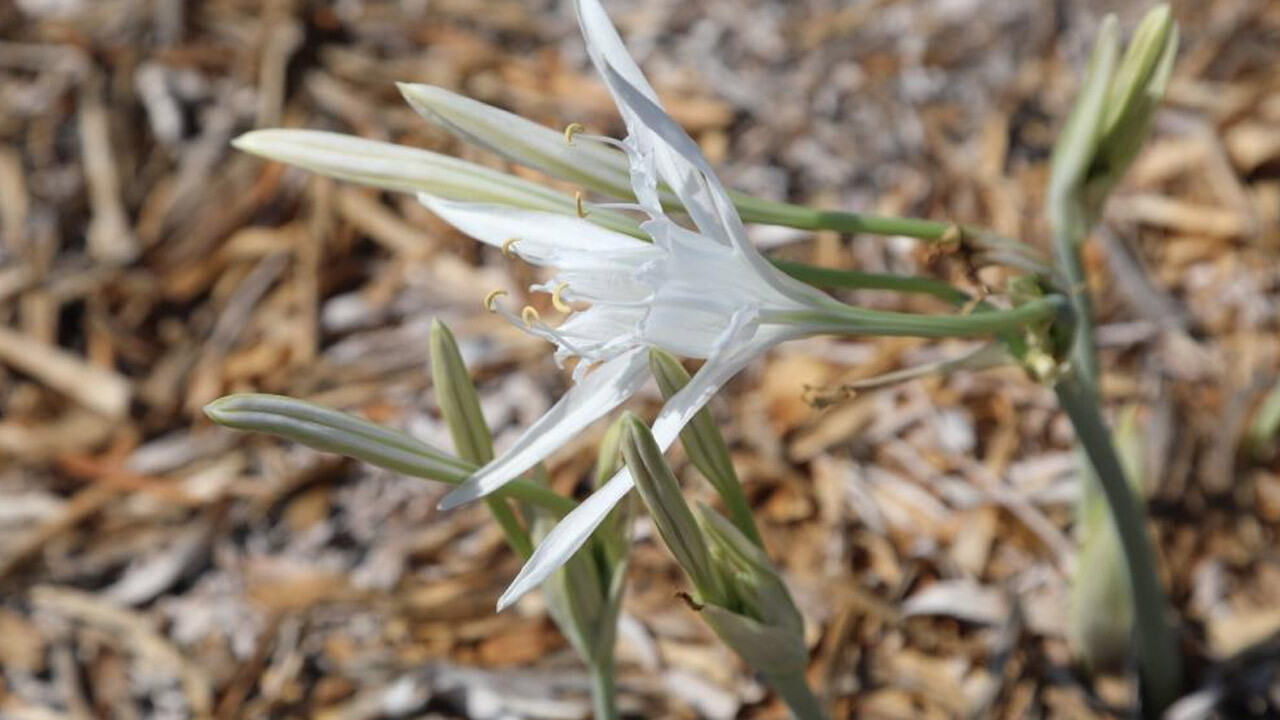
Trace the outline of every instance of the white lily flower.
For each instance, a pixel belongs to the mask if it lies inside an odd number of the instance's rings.
[[[649,219],[641,225],[653,240],[649,246],[581,219],[495,205],[450,201],[424,194],[419,197],[432,210],[467,234],[516,254],[532,264],[554,267],[556,277],[535,289],[554,293],[557,301],[591,303],[554,329],[527,312],[523,318],[507,313],[513,322],[557,344],[557,359],[578,358],[574,387],[504,453],[444,499],[446,509],[489,494],[511,481],[631,396],[648,376],[647,348],[652,346],[707,361],[689,384],[668,401],[653,424],[654,437],[665,450],[683,427],[726,381],[753,359],[781,341],[820,331],[821,327],[798,322],[799,317],[822,317],[835,303],[829,297],[780,273],[751,245],[730,198],[692,139],[667,115],[596,0],[579,0],[575,6],[590,55],[613,95],[630,133],[621,145],[628,158],[632,190]],[[616,503],[634,486],[630,473],[624,468],[564,519],[547,536],[498,603],[503,608],[545,579],[583,544]],[[671,188],[698,228],[696,233],[667,218],[659,200],[658,181]]]
[[[542,211],[572,215],[577,211],[574,199],[539,184],[460,159],[421,149],[330,132],[304,129],[265,129],[247,132],[231,142],[238,149],[267,159],[297,166],[316,173],[389,191],[414,194],[425,193],[446,199],[497,203]],[[601,209],[592,213],[592,222],[621,232],[640,235],[635,222],[624,214]]]

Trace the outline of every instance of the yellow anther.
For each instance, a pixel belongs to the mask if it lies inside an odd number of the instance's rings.
[[[584,207],[584,203],[583,196],[581,191],[575,191],[575,199],[576,211],[579,218],[586,218],[589,213]]]
[[[502,254],[509,259],[517,259],[517,258],[512,249],[514,244],[518,242],[518,238],[513,237],[505,240],[501,247]]]
[[[521,317],[527,327],[532,327],[534,323],[540,321],[540,317],[539,314],[535,308],[531,306],[525,306],[521,313]]]
[[[585,127],[581,124],[576,122],[572,122],[564,129],[564,137],[567,145],[571,146],[574,144],[573,137],[577,134],[585,131]]]
[[[497,312],[494,303],[497,298],[508,294],[507,291],[500,289],[495,289],[487,294],[484,300],[484,307],[490,312]]]
[[[570,285],[566,282],[561,282],[554,290],[551,296],[552,303],[556,310],[566,314],[573,312],[573,308],[566,303],[563,298],[563,293]]]

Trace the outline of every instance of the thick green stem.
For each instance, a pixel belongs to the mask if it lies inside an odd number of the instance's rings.
[[[618,720],[620,716],[616,699],[616,687],[612,660],[599,663],[590,663],[588,667],[591,683],[590,690],[594,720]]]
[[[777,225],[809,230],[830,230],[845,233],[866,233],[882,235],[896,235],[931,241],[941,240],[954,225],[950,223],[922,219],[875,216],[847,212],[823,210],[805,206],[766,200],[731,190],[731,197],[744,222]]]
[[[872,310],[835,304],[823,310],[770,312],[761,313],[761,321],[801,325],[814,332],[837,334],[924,337],[967,337],[991,335],[1013,331],[1038,323],[1055,320],[1070,313],[1066,302],[1061,296],[1054,295],[1031,301],[1009,310],[998,310],[961,315],[928,315]]]
[[[769,682],[779,694],[797,720],[825,720],[829,716],[817,697],[812,691],[802,673],[785,675],[772,675],[766,676]]]
[[[789,276],[813,286],[828,289],[870,289],[929,295],[953,304],[961,304],[971,299],[968,294],[943,281],[934,278],[827,268],[796,262],[772,259],[773,264]]]
[[[1054,246],[1059,268],[1067,284],[1066,292],[1075,310],[1077,324],[1071,351],[1071,360],[1080,370],[1085,381],[1096,389],[1099,375],[1099,363],[1097,355],[1093,316],[1093,305],[1079,247],[1086,233],[1086,224],[1079,210],[1071,207],[1063,207],[1058,213],[1060,226],[1055,229]]]
[[[1156,717],[1177,698],[1181,682],[1181,659],[1176,634],[1167,619],[1168,602],[1157,573],[1153,548],[1147,533],[1143,508],[1130,489],[1107,427],[1100,414],[1094,389],[1072,370],[1055,384],[1055,389],[1061,405],[1074,425],[1079,442],[1086,452],[1105,495],[1127,564],[1133,593],[1138,655],[1144,693],[1144,716]]]

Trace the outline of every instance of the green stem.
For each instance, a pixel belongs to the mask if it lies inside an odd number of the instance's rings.
[[[614,668],[611,660],[599,663],[588,663],[588,670],[591,682],[590,686],[593,714],[595,720],[618,720],[620,716],[616,699],[616,688],[614,676]]]
[[[526,560],[532,555],[533,549],[532,541],[528,533],[504,498],[488,496],[484,499],[486,505],[502,530],[510,547],[521,557]]]
[[[1167,618],[1168,602],[1158,576],[1151,542],[1147,533],[1143,508],[1130,489],[1107,427],[1099,412],[1094,389],[1073,370],[1054,384],[1061,405],[1074,425],[1079,442],[1085,450],[1105,495],[1126,561],[1132,586],[1139,662],[1147,716],[1157,716],[1177,698],[1181,680],[1181,660],[1176,635]]]
[[[835,304],[824,310],[767,312],[761,314],[761,322],[804,325],[810,331],[837,334],[923,337],[966,337],[992,335],[1017,330],[1029,325],[1056,319],[1070,313],[1062,296],[1053,295],[1031,301],[1012,309],[943,316],[872,310]]]
[[[1058,214],[1062,219],[1060,227],[1055,230],[1054,246],[1059,268],[1067,284],[1066,292],[1075,310],[1077,324],[1071,351],[1071,359],[1081,371],[1086,382],[1096,388],[1099,375],[1099,363],[1097,355],[1093,316],[1093,304],[1080,250],[1080,244],[1085,234],[1083,219],[1079,217],[1079,212],[1064,207]]]
[[[882,235],[897,235],[931,241],[941,240],[954,225],[950,223],[923,219],[876,216],[837,211],[824,210],[795,204],[771,201],[730,190],[730,195],[744,222],[777,225],[809,230],[829,230],[845,233],[866,233]]]
[[[766,200],[731,190],[730,195],[744,222],[782,226],[815,231],[826,230],[844,233],[866,233],[880,235],[909,237],[929,242],[963,238],[970,247],[987,252],[1000,252],[1039,270],[1049,270],[1041,256],[1033,247],[982,228],[926,219],[877,216],[840,211],[824,210],[801,205]]]
[[[971,298],[968,294],[943,281],[934,278],[827,268],[797,262],[773,259],[772,263],[786,274],[809,285],[826,289],[871,289],[930,295],[953,304],[962,304]]]
[[[812,691],[802,673],[796,673],[788,675],[768,675],[767,679],[790,709],[794,717],[798,720],[825,720],[828,716],[817,697]]]

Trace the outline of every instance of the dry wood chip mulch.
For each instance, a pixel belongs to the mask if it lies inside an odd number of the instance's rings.
[[[240,436],[209,426],[200,406],[229,391],[283,392],[355,411],[447,446],[424,365],[430,318],[443,317],[461,337],[501,443],[535,418],[567,385],[545,348],[479,309],[485,289],[526,287],[534,274],[454,233],[411,200],[323,180],[235,153],[227,141],[252,127],[319,127],[448,152],[501,167],[422,122],[398,98],[393,79],[440,84],[559,127],[576,120],[599,132],[621,132],[607,96],[588,70],[567,3],[547,0],[205,0],[22,0],[0,4],[0,676],[0,716],[8,718],[572,718],[586,715],[585,676],[533,597],[501,616],[492,604],[518,565],[481,511],[435,512],[441,488],[261,437]],[[735,382],[715,404],[774,553],[785,567],[810,625],[814,679],[848,718],[1111,717],[1125,708],[1134,689],[1118,674],[1091,680],[1074,671],[1063,635],[1075,476],[1069,429],[1048,393],[1012,370],[934,378],[814,408],[812,391],[962,351],[964,344],[889,340],[812,340],[783,348]],[[1150,502],[1166,577],[1182,623],[1196,699],[1225,717],[1275,714],[1280,703],[1280,469],[1274,447],[1243,445],[1257,405],[1280,373],[1280,4],[1259,0],[1175,3],[1184,30],[1182,57],[1153,141],[1118,192],[1086,256],[1097,282],[1108,403],[1140,406],[1148,446]],[[1046,159],[1103,11],[1116,8],[1130,28],[1143,3],[832,2],[828,0],[609,3],[654,84],[733,185],[761,194],[838,207],[970,221],[1043,245]],[[679,575],[642,522],[620,645],[623,706],[642,717],[783,717],[783,710],[678,600]],[[818,264],[963,277],[962,269],[906,240],[759,229],[759,242]],[[556,486],[569,492],[590,470],[594,437],[585,437],[551,463]],[[855,300],[878,307],[938,310],[868,292]],[[709,493],[675,451],[691,497]]]

